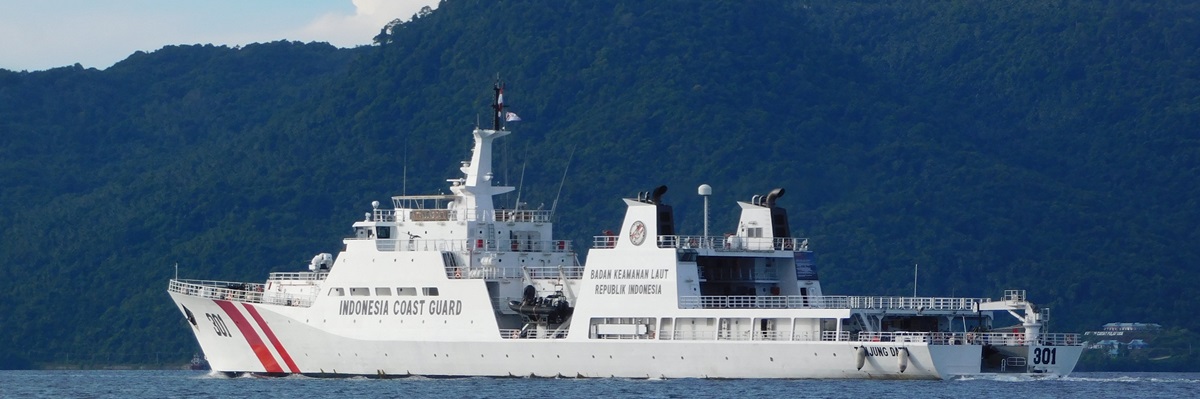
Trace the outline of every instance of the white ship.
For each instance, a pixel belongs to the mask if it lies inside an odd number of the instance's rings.
[[[501,124],[504,113],[502,87],[497,83],[493,129],[475,129],[472,157],[461,165],[462,177],[448,180],[451,194],[392,197],[392,210],[373,205],[336,257],[320,253],[305,271],[272,273],[264,283],[172,279],[168,290],[215,370],[232,374],[396,377],[411,376],[621,377],[630,378],[844,378],[931,379],[1002,373],[1063,377],[1072,371],[1082,351],[1077,335],[1042,331],[1049,312],[1027,301],[1024,290],[1007,290],[1002,298],[898,297],[826,295],[822,290],[807,239],[792,237],[786,210],[777,205],[783,189],[741,203],[736,233],[721,236],[677,234],[672,207],[664,203],[665,186],[624,200],[627,208],[619,233],[595,236],[585,266],[579,263],[572,242],[552,237],[552,210],[496,208],[492,197],[515,189],[492,184],[492,142],[511,133]],[[993,329],[993,312],[1012,314],[1019,323],[1015,328]],[[701,185],[701,196],[712,190]]]

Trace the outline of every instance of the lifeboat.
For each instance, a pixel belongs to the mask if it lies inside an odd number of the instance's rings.
[[[573,308],[564,296],[561,291],[555,293],[544,297],[537,296],[535,287],[531,285],[525,287],[521,301],[511,300],[508,305],[514,311],[533,320],[557,324],[561,323],[570,317],[573,312]]]

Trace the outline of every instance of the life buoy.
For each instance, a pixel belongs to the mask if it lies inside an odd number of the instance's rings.
[[[461,268],[456,268],[454,274],[455,278],[462,278]]]
[[[655,332],[652,330],[651,329],[648,333],[648,339],[655,339]]]

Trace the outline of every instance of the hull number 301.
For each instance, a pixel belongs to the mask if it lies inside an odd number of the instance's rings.
[[[1033,363],[1036,365],[1052,365],[1056,364],[1056,348],[1043,348],[1039,347],[1034,349]]]
[[[232,337],[232,335],[229,330],[226,324],[223,320],[220,315],[210,314],[212,313],[206,313],[207,318],[212,322],[217,336]]]

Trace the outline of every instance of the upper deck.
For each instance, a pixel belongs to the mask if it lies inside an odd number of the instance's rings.
[[[459,221],[492,222],[517,222],[550,223],[553,215],[553,210],[497,209],[482,209],[459,210],[455,209],[414,207],[410,199],[415,198],[444,197],[446,196],[410,196],[406,197],[394,197],[393,201],[397,204],[395,209],[373,209],[371,220],[379,222],[436,222]]]
[[[172,279],[169,284],[168,292],[211,299],[235,301],[258,304],[268,304],[289,306],[310,307],[318,295],[316,290],[329,274],[326,270],[319,272],[272,272],[266,284],[242,282],[182,279]],[[308,292],[285,292],[281,290],[271,290],[282,286],[309,288]]]
[[[656,237],[655,244],[659,248],[694,249],[703,249],[726,252],[738,252],[743,251],[758,252],[781,251],[808,251],[808,238],[786,237],[773,238],[767,237],[713,236],[693,235],[665,235]],[[593,237],[593,248],[600,249],[615,249],[619,237],[615,235],[599,235]]]
[[[858,296],[680,296],[679,301],[680,308],[685,309],[794,309],[809,308],[832,309],[846,309],[862,311],[894,311],[899,310],[915,312],[936,312],[940,311],[961,312],[975,312],[980,304],[993,301],[989,298],[912,297]]]
[[[898,310],[913,311],[975,311],[979,304],[991,302],[990,298],[897,297],[849,296],[679,296],[678,309],[842,309],[876,311]],[[268,291],[268,284],[280,284],[318,286],[327,276],[328,272],[277,272],[271,274],[267,284],[242,282],[177,279],[170,280],[169,292],[214,299],[232,300],[241,302],[310,307],[317,293],[307,294],[283,293]],[[557,278],[578,279],[582,277],[583,267],[553,267],[497,268],[489,269],[487,273],[458,275],[451,277],[466,279],[508,277]]]

